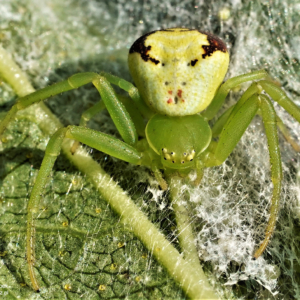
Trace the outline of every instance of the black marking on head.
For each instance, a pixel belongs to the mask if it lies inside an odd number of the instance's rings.
[[[166,81],[165,84],[166,86],[170,83]]]
[[[179,97],[175,96],[174,99],[175,104],[179,103],[178,102],[178,98]]]
[[[162,66],[165,66],[165,63],[162,63]]]
[[[149,35],[150,35],[156,32],[157,31],[152,31],[142,36],[135,41],[131,47],[129,51],[129,53],[133,53],[135,52],[143,54],[142,53],[148,48],[145,45],[145,41]],[[147,49],[150,50],[151,48],[150,46],[150,49]]]
[[[193,159],[189,160],[192,161],[193,161]]]
[[[156,58],[151,58],[151,57],[148,59],[157,65],[160,61],[155,59]],[[164,64],[163,65],[164,67]]]
[[[207,39],[209,43],[209,45],[205,45],[201,47],[205,50],[205,53],[201,55],[204,60],[207,56],[211,56],[215,51],[220,51],[226,53],[227,51],[226,44],[218,37],[210,33],[199,31],[201,33],[207,35]]]
[[[168,160],[165,158],[164,156],[164,160]]]
[[[199,59],[196,59],[191,61],[191,66],[195,66],[198,60]]]
[[[157,31],[152,31],[142,36],[135,41],[131,47],[129,51],[130,54],[136,52],[141,54],[141,58],[145,61],[150,61],[157,65],[160,61],[152,57],[150,57],[149,52],[151,49],[151,45],[145,47],[145,42],[148,36],[157,32]],[[215,51],[220,51],[226,53],[227,51],[226,44],[219,38],[210,33],[198,30],[201,33],[206,35],[209,45],[203,45],[204,54],[201,55],[204,60],[208,55],[208,57],[212,55]],[[170,28],[166,29],[158,30],[158,31],[173,32],[176,30],[181,32],[190,31],[196,31],[196,29],[182,28]],[[190,65],[194,66],[198,60],[196,59],[186,65],[190,66]],[[162,64],[163,67],[166,64]]]
[[[157,65],[160,61],[152,57],[150,57],[149,52],[151,49],[151,45],[147,46],[146,48],[145,43],[145,42],[148,36],[158,31],[152,31],[142,36],[135,41],[131,47],[129,51],[130,54],[135,53],[135,52],[141,54],[141,58],[145,61],[147,62],[149,60]]]
[[[175,163],[175,161],[172,161],[172,163]]]

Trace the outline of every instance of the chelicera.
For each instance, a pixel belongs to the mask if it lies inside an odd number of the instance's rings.
[[[100,94],[102,100],[84,113],[79,126],[69,126],[59,129],[51,138],[48,144],[43,162],[35,183],[28,205],[27,244],[27,258],[32,285],[35,290],[39,290],[39,284],[34,273],[35,253],[34,249],[35,237],[35,220],[38,214],[41,194],[57,157],[60,153],[63,138],[69,138],[75,141],[72,151],[75,152],[79,142],[132,164],[146,166],[152,170],[163,190],[169,188],[164,177],[180,176],[184,177],[195,169],[200,183],[204,168],[221,165],[232,152],[253,118],[259,112],[262,117],[268,142],[273,190],[269,219],[264,239],[253,257],[258,258],[265,250],[274,231],[279,205],[281,189],[282,171],[277,129],[278,119],[270,98],[277,102],[300,123],[300,110],[287,96],[279,86],[275,84],[264,70],[255,71],[229,79],[223,83],[229,64],[229,55],[225,44],[218,38],[210,34],[193,29],[173,28],[147,33],[134,42],[129,52],[128,62],[131,74],[136,85],[108,73],[84,73],[76,74],[64,81],[45,88],[19,99],[0,124],[0,135],[18,111],[52,96],[92,82]],[[88,128],[87,121],[103,109],[107,109],[123,140],[111,136]],[[208,122],[216,116],[230,90],[243,83],[253,81],[237,103],[226,110],[210,128]],[[116,94],[111,85],[116,85],[127,92],[132,101],[130,106],[137,108],[134,115]],[[290,139],[289,135],[283,130],[286,137]],[[142,138],[138,140],[138,133]]]

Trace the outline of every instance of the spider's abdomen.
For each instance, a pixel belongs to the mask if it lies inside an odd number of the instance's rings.
[[[204,33],[194,29],[176,28],[161,30],[149,33],[137,39],[130,49],[128,59],[130,71],[136,85],[147,104],[157,113],[173,116],[191,115],[203,111],[211,102],[219,86],[222,82],[227,72],[229,61],[229,56],[225,44],[218,38],[210,34]]]

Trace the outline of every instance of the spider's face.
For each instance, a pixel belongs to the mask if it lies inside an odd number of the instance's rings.
[[[195,168],[195,158],[207,148],[211,140],[211,128],[201,115],[195,115],[179,117],[173,117],[156,114],[149,121],[145,131],[147,140],[150,146],[161,158],[161,162],[164,167],[175,169]]]
[[[210,34],[203,33],[197,30],[181,28],[172,28],[170,29],[162,30],[149,33],[139,38],[131,47],[128,58],[130,71],[136,85],[145,101],[155,112],[166,115],[175,116],[191,115],[203,111],[211,102],[219,86],[222,82],[228,69],[229,57],[225,44],[218,38]]]

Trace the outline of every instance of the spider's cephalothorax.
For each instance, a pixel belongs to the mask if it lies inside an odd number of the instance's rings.
[[[204,110],[211,102],[219,86],[222,82],[226,74],[229,62],[229,56],[225,44],[218,38],[210,34],[196,30],[181,28],[171,28],[152,32],[140,37],[130,48],[128,61],[131,74],[143,98],[146,102],[155,112],[172,116],[182,116],[195,114]]]
[[[157,154],[161,156],[161,162],[163,166],[173,169],[181,169],[194,168],[196,159],[208,146],[211,140],[211,130],[208,124],[201,115],[195,115],[180,117],[171,117],[158,114],[149,120],[145,131],[148,142],[150,146]]]

